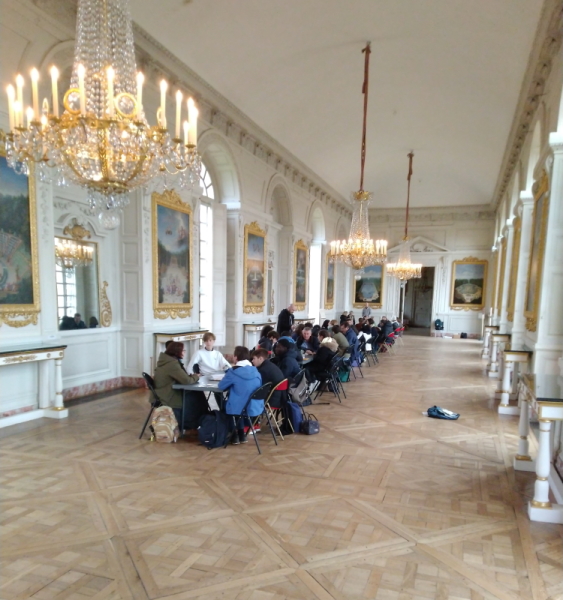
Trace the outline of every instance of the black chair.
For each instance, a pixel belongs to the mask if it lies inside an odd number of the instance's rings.
[[[342,385],[339,378],[339,372],[342,358],[337,355],[331,359],[329,367],[324,371],[317,375],[319,382],[315,399],[323,394],[327,389],[333,393],[336,396],[341,404],[340,389]]]
[[[360,358],[361,358],[365,359],[367,366],[371,366],[371,363],[369,359],[369,356],[366,350],[366,338],[362,336],[360,340],[359,349]]]
[[[347,355],[349,355],[348,364],[353,375],[355,379],[357,379],[356,374],[353,368],[358,368],[359,371],[362,378],[364,378],[363,373],[361,369],[361,356],[359,350],[355,352],[355,344],[350,345],[345,353]],[[353,361],[352,357],[355,353],[356,357],[356,365],[352,366]]]
[[[266,416],[270,429],[276,445],[278,445],[274,430],[268,412],[265,408],[266,401],[268,398],[272,387],[272,383],[266,383],[253,392],[248,399],[244,407],[239,415],[230,415],[233,419],[236,431],[240,419],[247,418],[250,424],[250,429],[253,435],[258,452],[261,454],[261,450],[258,441],[256,433],[254,429],[253,419],[257,419],[264,415]],[[264,408],[261,414],[256,417],[250,417],[248,414],[248,410],[251,400],[264,400]],[[228,438],[225,447],[229,444],[230,438]]]
[[[153,377],[143,371],[142,376],[146,383],[148,388],[151,392],[153,400],[151,402],[151,407],[148,415],[145,421],[139,437],[141,439],[150,420],[155,409],[163,405],[155,390],[155,383]]]

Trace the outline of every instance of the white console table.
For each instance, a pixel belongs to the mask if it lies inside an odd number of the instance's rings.
[[[255,347],[258,343],[261,332],[264,326],[269,325],[275,330],[276,326],[276,322],[261,322],[243,323],[243,336],[244,344],[247,348],[251,349]]]
[[[188,361],[192,354],[199,350],[203,336],[208,330],[199,328],[185,329],[181,331],[173,332],[160,332],[154,333],[154,355],[152,368],[153,372],[159,356],[165,349],[166,341],[174,341],[183,342],[185,349],[185,355]]]
[[[500,403],[498,407],[498,414],[504,414],[517,415],[521,412],[519,406],[515,405],[510,405],[510,400],[516,400],[518,397],[518,388],[519,376],[527,372],[530,364],[533,351],[526,347],[517,347],[510,345],[506,345],[503,352],[503,372],[499,374],[501,380]]]
[[[488,358],[490,354],[491,338],[491,334],[499,331],[499,326],[486,325],[484,326],[483,343],[483,348],[481,354],[482,358]]]
[[[538,377],[527,373],[521,377],[519,393],[521,405],[519,427],[520,436],[518,453],[514,460],[514,470],[535,471],[536,477],[533,500],[529,502],[528,513],[531,520],[553,523],[563,523],[563,483],[554,466],[554,460],[562,442],[561,424],[563,420],[563,394],[561,378],[554,375]],[[539,445],[537,457],[534,461],[529,454],[528,436],[530,431],[529,422],[530,414],[536,415],[539,422]],[[549,496],[550,488],[557,503],[551,502]]]
[[[68,417],[68,409],[64,408],[63,398],[62,361],[66,345],[51,343],[38,343],[34,344],[24,344],[5,346],[0,349],[0,366],[10,366],[38,362],[39,373],[38,396],[37,409],[19,413],[5,417],[0,418],[0,428],[44,417],[60,419]],[[55,385],[55,396],[51,398],[49,392],[51,388],[49,384],[49,361],[54,361]]]

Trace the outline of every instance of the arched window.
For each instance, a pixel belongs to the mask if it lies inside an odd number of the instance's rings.
[[[212,329],[213,294],[213,214],[211,201],[214,199],[214,190],[211,177],[204,163],[202,163],[200,178],[201,185],[204,191],[200,206],[199,223],[199,251],[199,317],[200,327],[207,329]]]
[[[205,165],[202,162],[202,166],[200,174],[200,184],[204,191],[204,196],[210,199],[215,199],[214,193],[214,189],[210,174]]]

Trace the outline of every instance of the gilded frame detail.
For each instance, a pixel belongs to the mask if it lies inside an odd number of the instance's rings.
[[[361,308],[365,307],[366,301],[372,309],[382,309],[383,304],[385,281],[385,270],[384,265],[371,265],[362,269],[363,273],[359,280],[353,279],[352,284],[353,308]],[[368,291],[363,293],[369,293],[378,292],[378,298],[374,301],[370,300],[364,300],[362,296],[362,289],[364,285],[368,285]],[[378,279],[377,275],[380,275],[380,289],[377,291],[377,286],[373,281]],[[377,276],[371,277],[365,276],[372,274]],[[370,284],[374,289],[370,289]]]
[[[305,310],[307,303],[308,290],[309,260],[309,248],[301,239],[294,244],[294,263],[293,286],[293,302],[296,311],[301,311]]]
[[[488,262],[487,260],[482,260],[475,257],[468,257],[463,259],[453,261],[452,266],[451,292],[450,295],[450,308],[453,310],[469,310],[478,311],[483,309],[485,305],[487,280]],[[456,273],[459,266],[469,266],[471,265],[483,265],[481,293],[479,304],[471,302],[454,302],[456,290],[460,285],[456,286]]]
[[[524,315],[526,319],[526,329],[535,333],[537,326],[545,248],[549,207],[549,182],[547,173],[544,169],[540,178],[534,185],[534,205],[530,252],[524,307]]]
[[[516,290],[519,264],[519,259],[521,240],[521,217],[516,217],[513,222],[513,244],[510,270],[507,305],[507,318],[509,322],[513,322],[515,309]]]
[[[267,290],[266,281],[266,232],[262,230],[256,221],[244,226],[243,299],[243,312],[246,314],[253,314],[262,313],[265,307]],[[259,295],[260,283],[261,279],[262,293],[261,300],[253,301],[250,295]],[[249,253],[249,246],[250,242],[254,245],[254,249],[258,254],[251,257]],[[262,238],[262,242],[258,241]]]
[[[181,198],[175,190],[166,190],[161,194],[154,191],[151,197],[152,205],[152,250],[153,272],[153,305],[154,317],[160,319],[172,318],[172,319],[189,317],[193,306],[193,212],[191,206],[183,202]],[[181,244],[182,253],[177,253],[177,257],[181,260],[180,265],[175,268],[181,274],[182,269],[188,271],[183,276],[187,278],[184,294],[188,295],[187,302],[165,302],[161,300],[161,275],[168,277],[164,263],[164,252],[169,252],[162,246],[159,236],[159,207],[179,213],[175,230],[169,229],[165,231],[166,235],[177,235],[176,243],[180,243],[180,235],[189,237],[184,250]],[[173,215],[169,211],[164,217],[170,219]],[[184,225],[187,218],[187,229]],[[184,267],[182,262],[187,263]]]
[[[334,299],[336,287],[335,285],[336,273],[336,265],[330,261],[330,254],[328,251],[325,258],[326,262],[325,265],[325,286],[324,307],[326,310],[330,310],[334,308]]]
[[[502,238],[500,246],[501,246],[500,269],[499,278],[500,276],[496,308],[497,308],[497,313],[500,317],[501,314],[504,291],[504,287],[506,270],[507,238],[504,237]]]
[[[29,303],[0,304],[0,326],[4,323],[9,326],[17,328],[24,327],[31,324],[37,325],[39,312],[41,313],[37,244],[36,199],[35,170],[33,163],[29,167],[28,186],[28,200],[30,252],[31,261],[31,281],[32,297],[33,301]],[[2,140],[0,147],[0,156],[2,169],[8,169],[13,172],[7,164],[4,144]]]

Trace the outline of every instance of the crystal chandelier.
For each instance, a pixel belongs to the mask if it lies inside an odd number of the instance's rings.
[[[407,200],[405,224],[405,233],[399,254],[399,258],[397,262],[387,264],[387,270],[388,274],[397,278],[403,282],[415,278],[421,278],[421,273],[422,265],[417,263],[412,263],[410,255],[410,244],[408,236],[408,222],[410,198],[410,187],[412,174],[413,172],[412,167],[414,152],[408,153],[409,163],[409,168],[407,180],[408,181],[407,194]]]
[[[387,240],[374,240],[370,238],[368,208],[373,193],[363,190],[366,149],[366,134],[369,76],[369,59],[371,52],[370,43],[361,51],[365,54],[364,73],[364,81],[362,91],[364,98],[363,129],[362,134],[360,190],[351,194],[352,203],[355,203],[350,231],[349,240],[331,241],[329,260],[334,263],[341,262],[356,270],[360,270],[367,266],[384,263],[387,259]]]
[[[199,182],[201,160],[196,148],[198,112],[191,98],[187,100],[188,120],[182,123],[183,94],[179,89],[176,93],[176,116],[174,136],[168,131],[166,116],[166,98],[168,86],[164,79],[160,84],[160,105],[155,126],[149,126],[143,107],[143,74],[136,71],[132,23],[127,0],[79,0],[74,58],[70,87],[62,97],[63,113],[59,115],[58,69],[51,67],[51,104],[47,98],[39,105],[39,73],[36,68],[31,70],[31,105],[26,107],[23,93],[24,79],[21,74],[16,77],[16,86],[8,85],[10,132],[7,136],[6,151],[8,164],[18,172],[28,174],[30,163],[37,163],[40,180],[63,185],[71,182],[87,189],[89,203],[93,213],[98,215],[106,227],[111,228],[119,224],[119,210],[129,203],[129,192],[146,185],[159,176],[166,182],[167,176],[179,174],[180,187],[189,187]]]
[[[57,238],[55,245],[55,251],[56,263],[63,268],[66,269],[74,268],[78,266],[86,266],[92,263],[93,259],[93,248],[90,246],[84,245],[75,241],[67,239]]]

